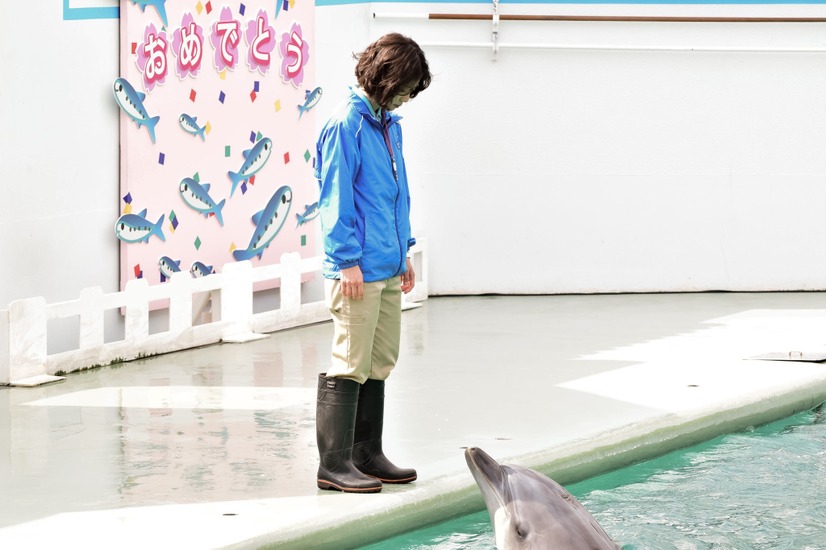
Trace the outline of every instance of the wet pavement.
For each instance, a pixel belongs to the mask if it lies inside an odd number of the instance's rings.
[[[730,293],[623,295],[435,297],[404,313],[400,364],[387,383],[385,450],[394,462],[418,469],[419,480],[407,486],[388,486],[378,495],[349,495],[316,489],[315,392],[317,376],[328,364],[333,325],[326,323],[270,334],[266,339],[248,343],[215,345],[72,374],[64,382],[32,388],[0,388],[0,549],[36,549],[70,545],[88,549],[351,548],[415,527],[481,508],[482,500],[465,465],[462,448],[477,445],[496,458],[541,469],[563,483],[755,423],[773,420],[826,401],[826,365],[816,362],[750,360],[764,353],[793,354],[826,352],[826,293]]]

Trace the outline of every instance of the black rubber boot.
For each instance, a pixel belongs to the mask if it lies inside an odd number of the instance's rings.
[[[382,482],[364,474],[356,468],[352,461],[352,456],[355,420],[360,386],[356,381],[339,378],[329,378],[324,374],[320,374],[318,382],[316,421],[317,443],[320,456],[320,464],[317,476],[317,488],[357,493],[374,493],[382,490]]]
[[[408,483],[417,479],[416,470],[407,468],[398,468],[387,459],[382,450],[382,439],[384,408],[384,399],[385,381],[368,379],[362,386],[358,396],[358,406],[356,418],[354,443],[352,456],[355,466],[363,473],[378,479],[385,483]]]

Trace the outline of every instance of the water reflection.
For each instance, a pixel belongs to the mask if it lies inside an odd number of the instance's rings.
[[[330,356],[328,339],[295,331],[287,331],[258,342],[242,345],[220,345],[132,362],[125,367],[110,367],[74,374],[61,384],[39,388],[5,389],[0,419],[9,425],[7,452],[0,454],[0,485],[4,494],[27,495],[17,499],[0,499],[0,527],[60,512],[129,506],[268,498],[302,495],[313,485],[317,458],[314,429],[315,382],[320,362]]]

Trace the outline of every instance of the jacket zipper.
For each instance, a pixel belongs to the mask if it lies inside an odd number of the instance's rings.
[[[381,129],[390,158],[391,163],[391,167],[396,185],[396,193],[394,203],[394,226],[396,231],[397,241],[399,245],[400,259],[400,263],[397,272],[400,276],[403,272],[405,267],[406,250],[405,252],[399,231],[398,208],[398,203],[400,195],[400,185],[395,158],[393,153],[392,142],[390,135],[388,119],[387,120],[382,113],[382,122],[380,123]]]

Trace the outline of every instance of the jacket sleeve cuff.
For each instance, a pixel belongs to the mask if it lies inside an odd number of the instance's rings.
[[[338,264],[339,271],[340,270],[350,268],[356,266],[360,263],[358,259],[354,260],[351,260],[342,262]]]
[[[416,243],[416,239],[414,238],[410,238],[408,241],[408,252]]]

